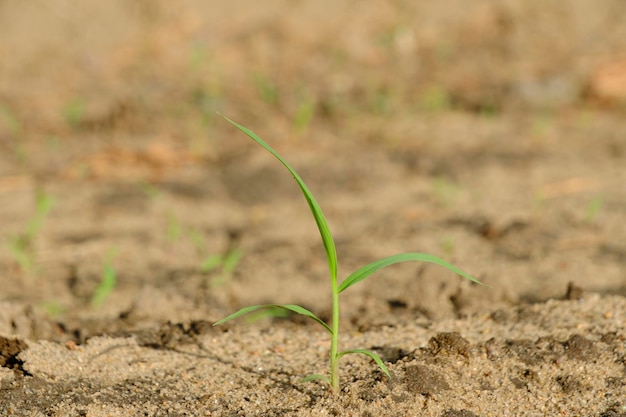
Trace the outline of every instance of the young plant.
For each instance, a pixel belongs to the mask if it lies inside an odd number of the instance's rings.
[[[216,273],[211,279],[211,286],[221,286],[230,280],[242,256],[242,250],[236,249],[230,249],[223,254],[216,254],[208,257],[200,264],[200,270],[203,274]]]
[[[169,213],[167,217],[167,240],[172,243],[184,237],[191,241],[202,258],[198,269],[203,274],[211,274],[210,284],[215,287],[220,286],[228,282],[233,275],[243,255],[242,251],[236,248],[232,238],[227,249],[222,254],[207,254],[208,250],[208,244],[201,230],[181,224],[174,214]]]
[[[62,111],[62,115],[67,125],[74,129],[78,127],[84,118],[85,112],[85,103],[82,99],[78,98],[69,102],[63,107]]]
[[[587,206],[585,216],[585,221],[588,223],[594,223],[598,217],[603,207],[604,200],[603,200],[602,196],[597,196],[590,201]]]
[[[449,208],[452,206],[459,195],[461,188],[454,182],[452,180],[445,177],[439,177],[434,182],[434,193],[440,205],[445,208]]]
[[[8,243],[10,252],[20,267],[22,271],[29,272],[34,269],[34,251],[35,241],[45,221],[55,204],[55,199],[40,188],[35,189],[35,213],[32,218],[28,222],[24,232],[18,235],[11,237]]]
[[[293,120],[293,125],[297,133],[300,134],[306,131],[310,123],[314,116],[316,109],[316,103],[311,94],[311,93],[304,89],[303,89],[297,93],[298,102],[297,107]]]
[[[319,323],[330,335],[331,340],[330,353],[330,370],[329,375],[311,374],[300,381],[320,380],[328,383],[334,394],[339,394],[340,388],[339,361],[344,355],[357,353],[365,355],[373,359],[380,368],[389,377],[389,372],[382,360],[377,354],[369,350],[357,349],[341,351],[339,347],[339,294],[368,277],[380,269],[396,263],[410,261],[421,261],[433,263],[446,268],[467,279],[480,284],[478,280],[454,266],[435,256],[422,253],[403,253],[381,259],[364,266],[352,273],[339,284],[337,276],[338,271],[336,250],[333,238],[326,220],[318,203],[302,179],[290,165],[272,148],[252,131],[223,116],[228,121],[272,154],[291,174],[299,186],[309,206],[320,233],[326,254],[330,275],[332,299],[332,322],[328,324],[308,310],[300,306],[291,304],[271,304],[248,306],[214,323],[214,327],[257,310],[278,308],[288,310],[305,316]]]
[[[21,162],[26,162],[29,156],[25,144],[23,136],[23,126],[21,121],[10,107],[0,104],[0,130],[8,134],[8,144],[12,144],[12,151],[14,156]]]
[[[254,80],[259,96],[265,103],[269,104],[274,105],[278,104],[279,98],[279,90],[276,84],[268,77],[262,73],[258,72],[254,74]]]
[[[66,310],[58,301],[54,300],[50,300],[50,301],[40,304],[40,308],[41,308],[45,311],[48,316],[52,317],[56,317],[64,313]]]
[[[421,97],[421,105],[422,109],[432,112],[440,112],[448,110],[451,108],[451,100],[449,94],[442,86],[438,85],[433,85],[424,92]]]
[[[114,290],[117,283],[117,274],[113,264],[113,260],[117,254],[117,249],[113,248],[108,250],[103,263],[102,276],[101,282],[95,290],[91,301],[92,307],[96,308],[101,307],[112,292]]]

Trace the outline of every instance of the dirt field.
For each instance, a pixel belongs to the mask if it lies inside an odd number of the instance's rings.
[[[211,2],[33,0],[0,4],[0,415],[5,416],[564,416],[626,417],[626,24],[626,7],[621,0],[384,2],[317,1]],[[321,327],[298,316],[258,316],[213,327],[212,323],[244,306],[265,303],[298,303],[329,321],[331,317],[330,281],[319,233],[295,182],[276,160],[217,115],[217,111],[250,128],[275,147],[298,171],[323,207],[337,244],[340,278],[378,258],[409,251],[437,254],[490,286],[477,286],[437,266],[414,263],[395,265],[344,292],[341,299],[341,349],[369,348],[381,356],[392,374],[390,379],[366,356],[348,355],[341,362],[342,392],[335,397],[322,382],[297,382],[310,373],[328,373],[329,336]]]

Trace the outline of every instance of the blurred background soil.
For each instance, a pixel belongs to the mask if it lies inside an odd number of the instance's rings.
[[[126,335],[160,330],[167,323],[210,323],[249,303],[298,303],[329,319],[330,303],[327,267],[317,230],[296,184],[278,163],[219,116],[220,112],[253,130],[277,149],[305,179],[327,216],[337,244],[341,277],[377,258],[409,250],[439,255],[491,286],[483,289],[436,267],[414,264],[395,265],[353,288],[342,300],[343,328],[361,333],[412,323],[462,319],[523,307],[555,298],[577,300],[585,293],[626,296],[626,6],[620,0],[423,2],[284,1],[244,2],[91,1],[35,0],[0,4],[0,334],[29,341],[46,340],[79,345],[97,334]],[[0,350],[13,359],[25,347],[12,342]],[[260,331],[281,322],[262,320],[251,328]],[[171,329],[157,343],[166,345]]]

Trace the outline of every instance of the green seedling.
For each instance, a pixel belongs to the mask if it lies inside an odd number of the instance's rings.
[[[485,118],[493,118],[497,116],[501,110],[501,109],[497,104],[486,102],[488,103],[483,103],[478,110],[479,115]]]
[[[183,232],[183,226],[174,214],[168,213],[167,217],[167,221],[166,234],[168,242],[172,243],[178,240],[182,236]]]
[[[157,199],[161,196],[161,193],[158,187],[154,185],[147,181],[139,181],[137,184],[138,188],[148,197],[153,201]]]
[[[444,237],[441,242],[441,248],[446,255],[446,256],[450,256],[454,253],[455,247],[455,242],[453,237],[448,235],[448,236]]]
[[[0,105],[0,127],[3,130],[7,130],[9,134],[13,136],[17,136],[21,134],[22,130],[22,125],[20,121],[15,114],[9,107],[4,105]]]
[[[211,283],[214,286],[219,286],[225,284],[232,276],[242,256],[242,252],[232,246],[232,242],[223,254],[217,254],[207,255],[208,251],[208,245],[206,240],[201,231],[194,228],[188,227],[180,223],[174,214],[169,213],[167,219],[167,240],[171,243],[175,242],[184,237],[188,239],[194,246],[198,254],[203,258],[199,267],[199,271],[204,274],[212,274]]]
[[[208,251],[207,247],[208,245],[206,240],[202,233],[198,230],[194,228],[190,228],[186,230],[186,235],[195,247],[197,252],[202,255],[205,255]]]
[[[191,94],[191,100],[194,110],[198,117],[198,122],[202,129],[212,129],[214,121],[216,109],[220,107],[221,99],[220,85],[216,82],[211,82],[207,85],[204,85],[193,90]],[[188,142],[191,153],[198,156],[204,155],[207,147],[207,142],[195,135],[191,135]]]
[[[14,154],[20,162],[25,162],[28,155],[22,138],[23,128],[21,121],[12,110],[10,107],[0,104],[0,135],[8,134],[10,138],[8,142],[9,143],[13,142],[13,152]]]
[[[113,260],[117,254],[117,249],[109,249],[106,255],[103,263],[102,276],[101,282],[95,290],[91,302],[92,307],[97,308],[102,306],[114,289],[117,283],[117,274],[113,264]]]
[[[597,218],[602,210],[604,202],[602,196],[597,196],[590,201],[587,206],[585,216],[585,221],[589,223],[594,223]]]
[[[279,92],[278,88],[274,82],[262,73],[254,73],[254,79],[255,85],[260,98],[266,103],[273,105],[278,104],[279,98]]]
[[[77,128],[83,120],[85,113],[85,102],[81,99],[74,99],[65,105],[62,110],[62,114],[65,121],[71,128]]]
[[[325,251],[330,274],[332,298],[332,322],[328,324],[311,312],[303,307],[291,304],[271,304],[248,306],[214,323],[214,326],[260,310],[280,308],[303,315],[313,320],[323,327],[330,335],[331,342],[330,351],[330,370],[329,375],[312,374],[303,378],[300,382],[319,380],[328,384],[334,394],[338,394],[340,390],[339,362],[342,357],[349,354],[362,354],[372,358],[386,376],[390,377],[388,369],[380,357],[374,352],[363,349],[356,349],[341,351],[339,347],[339,294],[368,277],[380,269],[400,262],[413,261],[421,261],[433,263],[446,268],[467,279],[480,284],[478,280],[454,266],[435,256],[422,253],[404,253],[380,259],[360,268],[351,274],[340,283],[337,278],[338,270],[336,248],[327,222],[318,203],[302,179],[290,165],[272,148],[263,140],[250,130],[225,117],[224,118],[269,152],[289,171],[299,186],[308,204],[319,230]]]
[[[301,95],[293,121],[294,129],[299,133],[303,133],[308,127],[310,123],[313,118],[315,112],[316,104],[312,97],[304,91]]]
[[[391,108],[392,100],[392,91],[390,91],[385,88],[377,88],[373,87],[369,92],[370,98],[370,106],[374,113],[380,115],[384,115],[389,113]]]
[[[0,104],[0,135],[8,134],[10,138],[7,143],[13,143],[13,155],[22,163],[28,159],[28,153],[23,138],[23,126],[20,120],[10,107]]]
[[[214,286],[221,286],[230,280],[242,256],[242,252],[237,249],[231,249],[223,255],[211,255],[202,262],[200,267],[200,271],[205,274],[212,273],[216,273],[211,279],[211,284]]]
[[[208,60],[208,52],[209,48],[203,43],[196,43],[190,48],[188,60],[188,65],[190,69],[194,72],[199,72],[204,66]]]
[[[532,122],[532,133],[535,138],[546,138],[554,122],[553,118],[549,112],[544,112],[537,114],[534,118]]]
[[[41,304],[40,307],[45,311],[47,315],[51,317],[55,317],[59,316],[65,312],[66,310],[58,301],[54,300],[53,300]]]
[[[434,192],[440,205],[443,207],[448,208],[452,206],[454,202],[457,198],[461,190],[457,184],[451,180],[445,177],[439,177],[434,182]]]
[[[451,100],[448,92],[442,87],[438,85],[434,85],[430,87],[422,94],[420,102],[422,109],[427,111],[434,112],[440,112],[448,110],[451,108]]]
[[[24,232],[18,235],[11,237],[9,241],[9,250],[15,260],[23,271],[32,271],[34,267],[34,243],[47,217],[55,204],[54,198],[38,188],[35,192],[35,213],[28,223]]]

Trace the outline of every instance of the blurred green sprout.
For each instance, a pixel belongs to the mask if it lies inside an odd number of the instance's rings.
[[[45,221],[55,204],[55,199],[40,188],[35,189],[35,213],[28,222],[24,231],[20,234],[10,237],[8,244],[8,249],[22,271],[31,272],[34,270],[34,251],[35,242],[42,228]]]
[[[114,248],[110,248],[107,252],[104,258],[102,269],[102,273],[101,280],[94,292],[91,302],[92,307],[97,308],[101,307],[116,287],[117,283],[117,275],[116,270],[113,264],[113,260],[117,256],[118,250]]]

